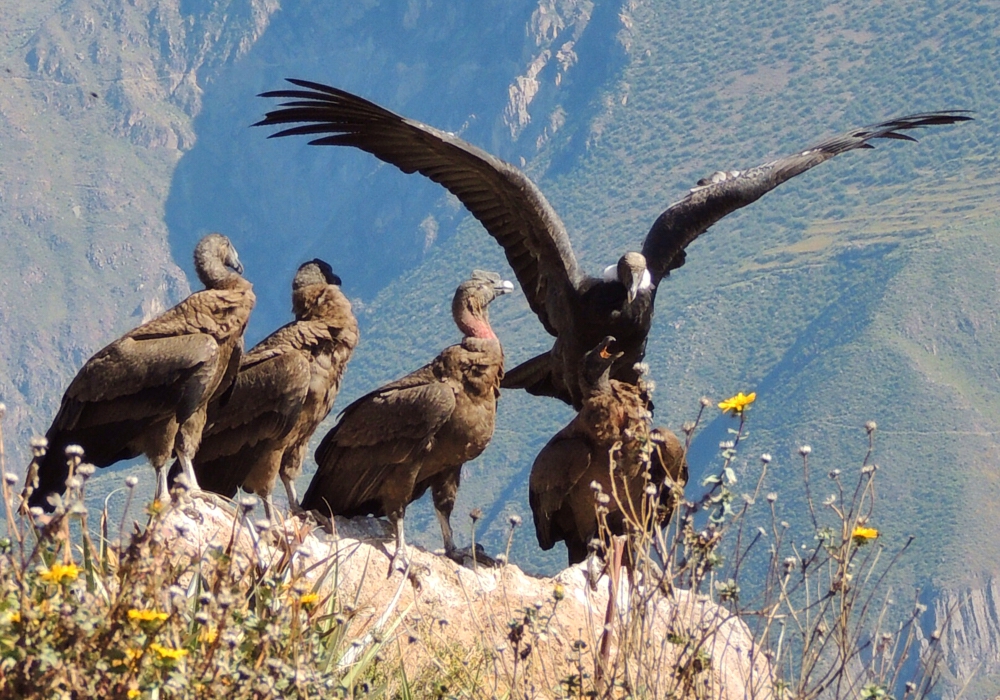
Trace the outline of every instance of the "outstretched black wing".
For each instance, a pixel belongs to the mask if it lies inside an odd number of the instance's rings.
[[[279,109],[270,112],[254,126],[300,124],[270,136],[329,134],[309,142],[315,145],[353,146],[368,152],[408,174],[418,172],[440,184],[457,197],[503,248],[530,306],[550,334],[557,335],[559,322],[545,305],[549,290],[568,286],[575,289],[579,281],[578,267],[564,225],[541,192],[523,172],[454,135],[397,115],[373,103],[341,90],[308,81],[288,79],[303,89],[266,92],[263,97],[287,99]]]
[[[869,141],[880,138],[911,141],[917,140],[902,131],[930,126],[950,124],[970,120],[962,111],[944,111],[907,116],[852,130],[814,145],[807,149],[744,171],[719,172],[699,182],[684,199],[674,204],[659,216],[644,240],[643,252],[655,283],[675,269],[684,264],[684,249],[712,225],[728,214],[753,202],[787,180],[841,153],[856,149],[873,148]]]

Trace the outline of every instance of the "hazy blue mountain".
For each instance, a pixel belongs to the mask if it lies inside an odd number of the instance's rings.
[[[0,395],[14,415],[5,425],[9,452],[21,467],[27,435],[44,430],[65,384],[89,353],[186,292],[191,245],[212,228],[233,236],[260,297],[248,338],[252,343],[289,318],[288,280],[299,262],[317,256],[330,260],[358,308],[363,337],[336,406],[427,361],[459,335],[447,315],[453,287],[475,266],[510,273],[499,248],[439,186],[347,149],[307,147],[305,139],[270,140],[251,125],[273,104],[254,95],[281,86],[285,76],[328,82],[461,136],[527,169],[563,216],[585,268],[594,273],[640,242],[657,214],[713,170],[749,167],[838,131],[893,115],[947,108],[974,109],[975,123],[926,131],[918,144],[891,143],[836,158],[723,221],[688,249],[687,264],[663,284],[647,353],[657,388],[657,420],[675,429],[698,412],[698,398],[757,390],[741,479],[754,480],[760,451],[774,454],[772,483],[785,519],[802,522],[799,444],[811,444],[815,487],[825,498],[828,470],[856,471],[865,451],[864,421],[877,420],[881,492],[876,517],[887,547],[918,537],[894,584],[904,601],[918,584],[937,609],[966,594],[982,603],[946,639],[956,675],[982,659],[977,697],[996,691],[1000,657],[992,584],[1000,551],[1000,443],[1000,297],[997,175],[1000,16],[989,2],[860,2],[584,2],[554,0],[444,4],[414,0],[406,3],[144,2],[68,2],[2,8],[0,123]],[[501,548],[509,512],[528,516],[525,480],[535,452],[571,415],[554,402],[505,391],[494,445],[466,470],[455,519],[461,538],[468,538],[466,512],[483,507],[486,545]],[[491,311],[512,367],[551,344],[521,296],[501,299]],[[692,454],[693,485],[711,466],[730,421],[713,409]],[[515,537],[515,558],[528,569],[553,569],[564,561],[563,551],[540,554],[529,525]],[[407,514],[419,542],[438,547],[439,536],[427,503]],[[120,470],[101,476],[94,495],[119,485]],[[151,486],[149,468],[131,467]]]

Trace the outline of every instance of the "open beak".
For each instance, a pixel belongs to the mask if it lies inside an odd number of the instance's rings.
[[[618,341],[612,336],[607,336],[604,340],[599,354],[602,359],[612,359],[616,360],[624,354],[620,352],[614,354],[609,350],[610,346]]]

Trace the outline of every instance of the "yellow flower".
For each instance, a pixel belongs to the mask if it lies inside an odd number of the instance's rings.
[[[207,644],[211,644],[218,638],[218,632],[216,628],[212,627],[207,627],[199,633],[198,641]]]
[[[168,614],[164,612],[160,612],[155,610],[146,610],[130,609],[128,612],[129,619],[139,622],[163,621],[168,618]]]
[[[149,648],[157,653],[161,659],[165,659],[173,661],[181,659],[189,653],[187,649],[177,649],[169,647],[165,647],[157,643],[152,643]]]
[[[562,601],[565,597],[565,590],[563,585],[559,583],[556,583],[553,589],[553,597],[555,601]]]
[[[127,693],[127,698],[132,699],[137,698],[141,695],[141,691],[137,689],[130,689]]]
[[[855,544],[859,546],[866,544],[870,541],[879,537],[879,533],[877,529],[859,526],[853,529],[851,536]]]
[[[13,611],[7,616],[7,621],[12,624],[19,623],[21,620],[21,615],[19,611]]]
[[[57,584],[61,583],[65,579],[72,580],[78,577],[80,570],[76,565],[71,563],[67,565],[55,564],[49,569],[40,574],[40,578],[45,581],[50,583]]]
[[[754,391],[747,395],[740,391],[737,395],[718,403],[718,407],[724,412],[732,411],[734,415],[739,415],[743,413],[744,409],[754,402],[757,394]]]
[[[299,603],[303,605],[310,605],[314,604],[318,601],[319,597],[317,593],[312,592],[302,595],[299,599]]]

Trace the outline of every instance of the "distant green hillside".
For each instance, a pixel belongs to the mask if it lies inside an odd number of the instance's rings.
[[[689,249],[687,261],[659,290],[656,324],[648,346],[659,420],[674,429],[697,412],[699,397],[757,390],[742,478],[756,475],[756,452],[772,452],[783,518],[801,518],[797,447],[810,443],[819,491],[830,468],[855,469],[864,453],[864,421],[879,423],[877,461],[883,472],[877,524],[890,545],[916,534],[915,550],[898,571],[897,590],[908,599],[911,585],[932,584],[937,592],[982,591],[999,571],[1000,343],[998,131],[1000,16],[992,3],[742,1],[657,3],[554,0],[450,4],[366,2],[332,14],[325,4],[154,2],[96,4],[77,0],[2,9],[0,152],[0,398],[12,409],[17,440],[43,429],[71,372],[97,347],[187,290],[182,276],[195,238],[211,227],[233,236],[261,298],[251,329],[251,342],[287,320],[289,276],[299,262],[318,255],[331,261],[357,304],[363,335],[338,405],[425,362],[458,335],[447,313],[453,287],[475,266],[510,273],[499,248],[437,186],[347,150],[308,147],[303,140],[266,141],[264,131],[248,127],[270,105],[254,95],[293,75],[349,88],[404,114],[453,131],[527,169],[570,227],[577,254],[592,273],[639,245],[657,214],[714,169],[746,168],[841,130],[900,114],[948,108],[975,109],[975,123],[923,132],[920,143],[892,143],[835,158],[722,222]],[[528,516],[525,481],[536,451],[571,415],[557,403],[505,391],[494,445],[465,471],[455,525],[466,539],[469,508],[484,508],[487,546],[499,548],[510,512]],[[513,366],[551,343],[521,296],[497,302],[492,318]],[[954,659],[984,659],[1000,638],[986,602],[953,650]],[[551,570],[564,562],[564,552],[540,553],[527,526],[516,536],[516,560],[528,569]],[[692,488],[714,458],[727,418],[708,424],[692,455]],[[417,541],[438,547],[437,527],[426,502],[407,514]],[[102,475],[94,497],[120,484],[121,470]],[[984,694],[1000,666],[991,656],[981,670]],[[133,467],[151,485],[147,466]]]

